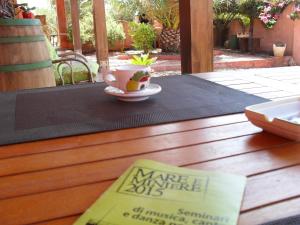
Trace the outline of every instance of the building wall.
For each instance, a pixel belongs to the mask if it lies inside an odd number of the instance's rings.
[[[295,21],[294,28],[294,38],[293,55],[294,59],[297,64],[300,65],[300,20],[296,20],[298,21]]]
[[[262,38],[261,39],[261,46],[262,50],[268,52],[272,52],[273,44],[279,41],[287,44],[286,54],[288,55],[292,55],[293,51],[294,33],[294,22],[287,17],[291,12],[292,8],[292,5],[289,5],[284,11],[281,15],[275,26],[271,29],[267,29],[261,21],[257,19],[255,22],[254,37]]]
[[[289,19],[287,16],[291,12],[293,5],[289,5],[284,11],[281,15],[275,26],[271,29],[267,29],[264,25],[259,19],[255,20],[254,31],[254,37],[261,39],[261,49],[265,52],[272,53],[273,44],[279,41],[283,42],[287,44],[286,55],[288,55],[299,54],[294,51],[300,48],[300,28],[299,21],[295,22]],[[242,27],[238,21],[232,21],[229,32],[230,35],[238,33],[243,31]],[[300,64],[300,56],[297,55],[297,63]]]

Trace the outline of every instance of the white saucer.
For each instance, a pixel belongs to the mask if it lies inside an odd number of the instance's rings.
[[[117,88],[110,86],[109,86],[104,89],[105,93],[110,95],[118,97],[119,100],[129,102],[134,102],[143,101],[147,99],[151,96],[157,94],[162,90],[160,85],[151,83],[148,87],[143,90],[139,91],[125,93],[125,92]]]

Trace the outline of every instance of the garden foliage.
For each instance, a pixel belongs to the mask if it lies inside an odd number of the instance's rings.
[[[275,25],[277,21],[280,17],[280,15],[287,6],[292,3],[296,3],[295,4],[293,11],[289,16],[292,20],[299,18],[300,12],[300,5],[299,1],[287,0],[273,0],[271,1],[263,2],[263,6],[261,8],[261,12],[259,16],[259,19],[264,23],[266,27],[271,29]]]
[[[124,32],[122,24],[115,21],[112,17],[108,16],[107,15],[106,21],[107,31],[107,35],[108,43],[110,47],[114,47],[115,43],[118,41],[120,41],[125,40],[126,36],[125,37],[125,32]]]
[[[38,15],[45,15],[47,20],[47,29],[50,35],[51,34],[57,34],[57,23],[56,12],[54,7],[51,7],[47,9],[41,9],[37,8],[35,12],[37,16]]]
[[[180,44],[180,35],[179,26],[180,22],[179,15],[179,0],[110,0],[112,1],[107,0],[109,10],[107,11],[116,19],[121,19],[131,21],[135,18],[140,15],[145,14],[147,19],[153,25],[154,21],[159,22],[163,28],[157,39],[158,45],[163,51],[174,52],[178,52]],[[131,12],[129,17],[128,12]]]
[[[133,21],[138,14],[146,13],[147,10],[143,0],[105,0],[106,10],[107,14],[117,21],[123,20],[126,21]]]
[[[294,20],[299,19],[300,19],[300,0],[294,0],[293,2],[295,3],[292,13],[289,15],[290,19]]]
[[[147,15],[153,20],[156,20],[162,24],[164,28],[169,29],[178,30],[180,21],[179,16],[179,0],[144,0],[147,11]]]
[[[81,39],[83,43],[90,43],[94,45],[95,45],[94,25],[93,16],[93,7],[92,0],[87,0],[83,1],[80,1],[80,33]],[[107,16],[106,24],[107,30],[107,34],[108,44],[112,47],[113,47],[116,41],[121,41],[125,39],[125,35],[122,24],[118,23],[112,16]],[[71,41],[72,39],[72,26],[71,22],[70,13],[68,13],[68,36]]]
[[[132,36],[133,42],[133,46],[138,50],[142,50],[146,53],[150,52],[148,51],[152,49],[153,49],[153,45],[156,38],[156,34],[154,28],[149,24],[132,22],[130,24],[130,35]]]
[[[149,20],[149,24],[153,24],[154,21],[158,21],[163,27],[162,31],[155,34],[151,25],[133,25],[131,34],[134,40],[134,47],[138,49],[144,49],[147,53],[152,47],[153,43],[156,39],[160,48],[164,51],[171,51],[178,52],[180,44],[180,31],[179,26],[180,22],[179,15],[179,0],[105,0],[107,23],[107,32],[109,45],[113,47],[116,41],[124,40],[125,36],[120,20],[124,20],[130,22],[135,20],[138,15],[145,13]],[[228,27],[232,20],[237,19],[245,26],[250,26],[250,36],[253,31],[254,18],[258,18],[264,23],[267,28],[272,28],[276,23],[282,12],[290,3],[295,3],[292,13],[288,16],[293,20],[300,19],[300,0],[213,0],[214,20],[214,25],[222,34]],[[83,43],[95,43],[92,7],[92,0],[80,0],[80,18],[81,38]],[[47,16],[48,23],[51,29],[51,33],[56,33],[57,26],[54,15],[54,8],[38,12]],[[69,38],[72,39],[72,30],[69,1],[65,1],[66,5]],[[52,4],[55,5],[55,0],[51,0]],[[159,37],[154,37],[159,34]]]
[[[95,44],[95,40],[93,23],[92,4],[92,0],[85,0],[79,2],[80,13],[79,17],[80,23],[80,33],[81,41],[84,43],[90,43]],[[73,39],[72,32],[72,28],[71,11],[70,2],[66,2],[66,6],[67,10],[66,9],[67,14],[68,30],[68,38],[71,42]]]
[[[214,14],[214,25],[218,27],[219,28],[226,28],[237,15],[239,13],[238,8],[238,4],[236,0],[214,0],[213,8]]]

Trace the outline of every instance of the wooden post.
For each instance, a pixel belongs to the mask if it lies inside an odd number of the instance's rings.
[[[104,71],[109,69],[108,59],[109,61],[108,52],[108,44],[107,37],[106,24],[105,11],[105,7],[104,0],[95,0],[93,1],[94,15],[94,27],[95,33],[96,47],[96,51],[97,61],[100,66],[100,70],[106,72]]]
[[[82,53],[82,48],[80,36],[80,32],[79,15],[79,7],[78,0],[71,0],[71,9],[72,27],[73,41],[74,51],[80,53]]]
[[[182,74],[192,73],[196,73],[207,72],[213,71],[213,19],[212,0],[180,0],[180,14],[181,22],[180,26],[181,32],[181,54]]]
[[[56,0],[57,22],[58,20],[58,32],[60,47],[63,48],[68,48],[67,28],[67,24],[65,8],[65,1],[60,0]]]

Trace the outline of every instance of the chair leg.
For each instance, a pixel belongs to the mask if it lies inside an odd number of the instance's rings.
[[[65,83],[63,73],[64,72],[60,72],[60,67],[65,64],[65,65],[69,66],[71,72],[71,76],[72,84],[75,84],[74,79],[72,66],[69,62],[65,61],[61,62],[58,64],[58,66],[57,71],[62,81],[62,84],[64,87]]]

